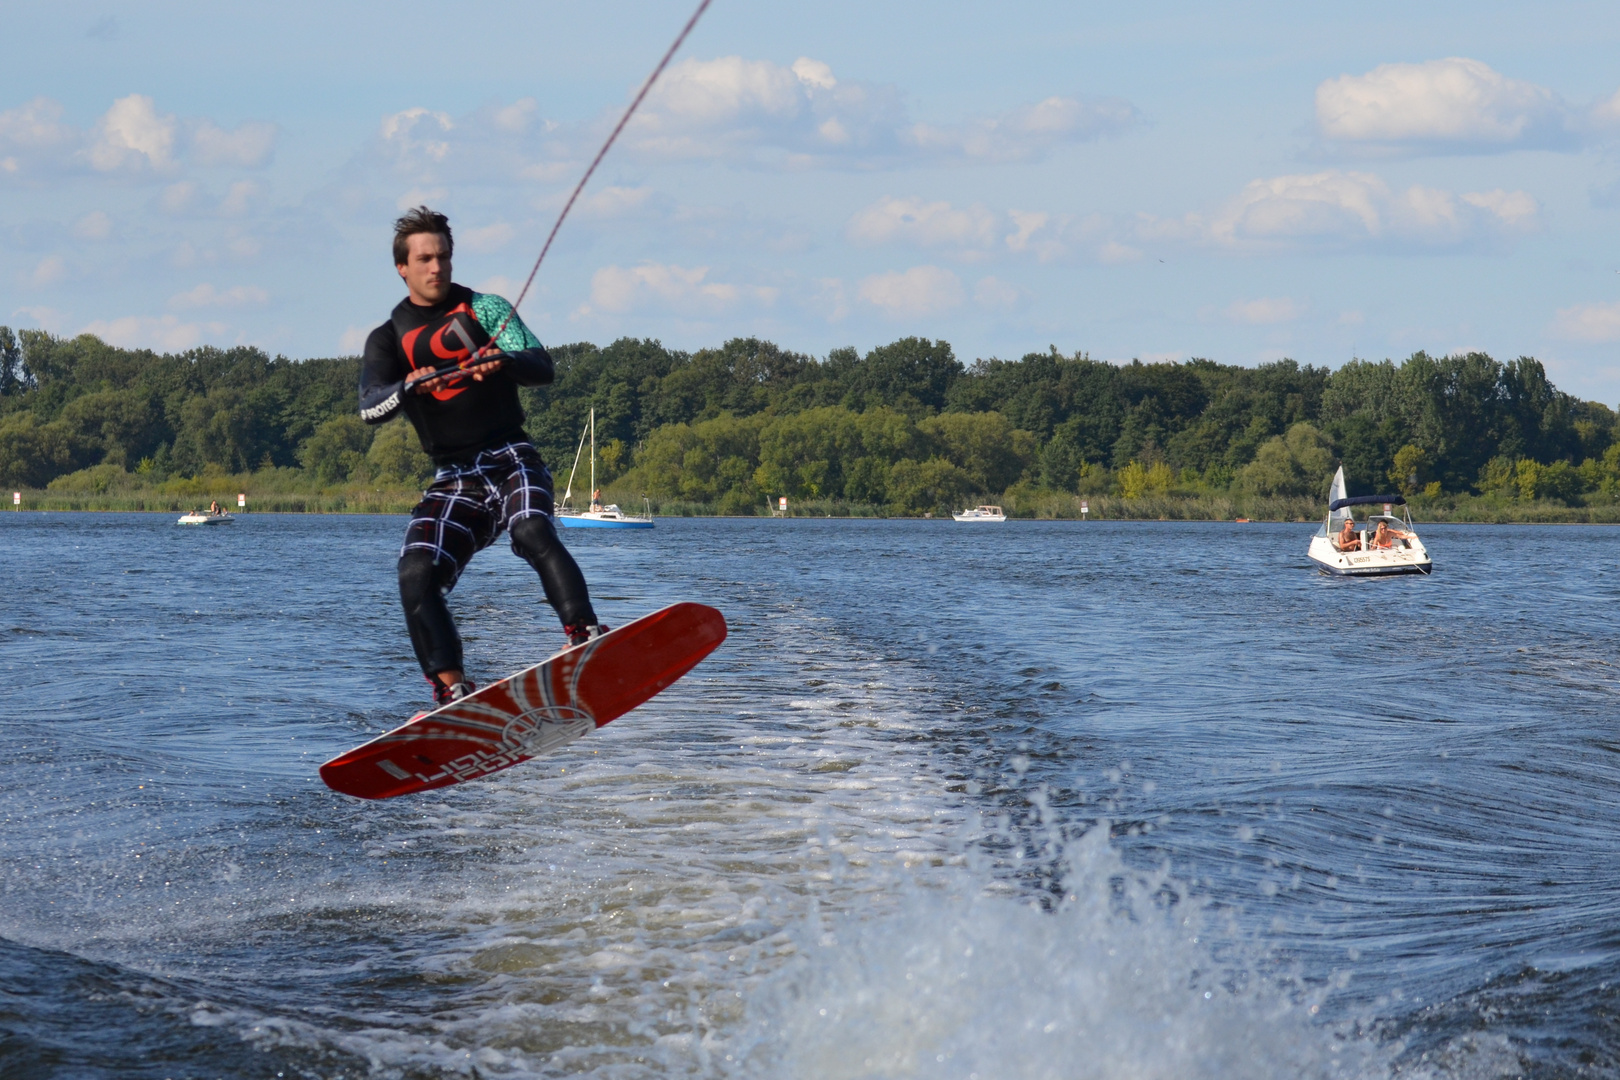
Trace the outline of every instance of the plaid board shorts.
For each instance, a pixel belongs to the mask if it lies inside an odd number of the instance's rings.
[[[504,530],[526,517],[553,514],[553,479],[542,458],[530,443],[523,440],[480,452],[470,465],[441,466],[413,513],[400,555],[415,550],[432,552],[435,562],[448,558],[458,578],[473,555],[495,541]]]

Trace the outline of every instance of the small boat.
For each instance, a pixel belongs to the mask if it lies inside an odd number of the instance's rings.
[[[1321,572],[1332,575],[1359,577],[1427,573],[1432,572],[1432,562],[1412,523],[1405,499],[1399,494],[1347,497],[1342,466],[1336,473],[1330,491],[1328,513],[1321,527],[1311,540],[1308,555]],[[1355,507],[1382,507],[1382,513],[1372,512],[1359,524],[1354,517]],[[1402,508],[1399,515],[1392,511],[1397,506]]]
[[[593,407],[576,453],[576,457],[563,498],[555,513],[558,524],[565,527],[582,528],[648,529],[654,527],[649,501],[646,500],[646,516],[625,515],[617,504],[601,504],[600,491],[595,484],[594,411]],[[590,457],[589,464],[592,495],[588,510],[580,510],[572,507],[572,486],[589,439]]]
[[[194,511],[181,516],[176,523],[182,525],[213,525],[228,524],[236,519],[228,512],[210,513],[202,511]]]
[[[981,505],[975,508],[958,513],[953,513],[954,520],[961,522],[1004,522],[1006,517],[1002,507],[991,505]]]

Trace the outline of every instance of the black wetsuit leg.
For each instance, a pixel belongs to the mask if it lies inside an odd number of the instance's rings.
[[[463,647],[445,599],[474,553],[497,537],[499,524],[485,485],[478,477],[458,474],[437,477],[413,512],[398,565],[400,594],[409,635],[422,670],[430,679],[439,672],[463,670]]]
[[[509,528],[512,550],[531,565],[538,573],[547,599],[565,627],[594,624],[598,621],[591,604],[585,579],[578,565],[561,541],[552,518],[539,513],[516,520]]]
[[[445,599],[456,578],[452,563],[444,559],[436,563],[432,554],[419,550],[405,552],[398,562],[399,589],[409,635],[417,658],[425,674],[431,677],[441,671],[463,670],[462,643]]]

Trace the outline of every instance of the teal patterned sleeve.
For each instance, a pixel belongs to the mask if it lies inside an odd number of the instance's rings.
[[[542,347],[541,343],[503,297],[493,294],[482,294],[474,292],[472,298],[471,305],[476,318],[487,334],[493,337],[504,321],[507,325],[494,342],[497,347],[505,352],[515,352]]]

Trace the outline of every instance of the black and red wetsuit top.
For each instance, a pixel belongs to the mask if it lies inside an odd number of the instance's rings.
[[[550,355],[503,298],[453,285],[444,302],[422,307],[405,298],[394,308],[390,320],[372,331],[365,344],[360,381],[360,416],[369,424],[384,423],[402,410],[416,430],[424,450],[438,465],[469,464],[479,451],[526,439],[517,387],[550,384],[555,374]],[[497,345],[505,355],[502,369],[477,381],[467,378],[427,394],[405,391],[404,381],[413,370],[446,368],[465,360],[492,340],[490,334],[506,323]]]

